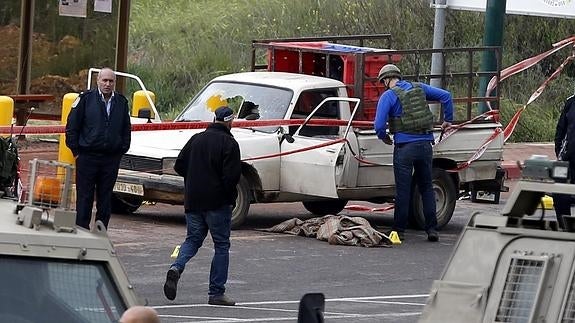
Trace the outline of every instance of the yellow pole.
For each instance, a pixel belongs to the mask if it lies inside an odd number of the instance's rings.
[[[59,142],[58,161],[64,163],[75,164],[75,159],[70,149],[66,146],[65,141],[65,134],[60,134]],[[71,110],[71,107],[73,103],[79,95],[78,93],[65,93],[62,103],[61,120],[61,125],[66,125],[68,116]],[[58,169],[58,176],[64,176],[63,169]]]
[[[65,145],[65,134],[60,134],[59,140],[58,161],[64,163],[75,165],[75,159],[70,149]],[[71,110],[72,105],[79,95],[78,93],[68,93],[63,96],[61,115],[61,124],[66,125],[68,116]],[[66,199],[69,203],[60,202],[63,204],[74,207],[76,203],[76,193],[75,184],[72,184],[72,186],[68,192],[64,192],[62,199]],[[57,177],[62,184],[66,178],[66,171],[70,169],[65,167],[58,167]],[[75,183],[75,173],[70,174],[73,183]]]
[[[12,98],[8,96],[0,96],[0,125],[7,126],[11,125],[12,124],[14,109],[14,102]]]

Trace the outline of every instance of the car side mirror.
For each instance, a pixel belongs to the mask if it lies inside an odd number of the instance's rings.
[[[139,118],[151,119],[151,109],[147,108],[143,108],[139,110],[137,116]]]
[[[280,140],[280,144],[285,140],[289,143],[293,143],[295,140],[292,135],[288,134],[289,133],[285,133],[283,134],[282,135]]]

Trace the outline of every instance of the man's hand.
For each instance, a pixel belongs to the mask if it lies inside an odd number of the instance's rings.
[[[391,137],[390,138],[389,134],[386,134],[385,138],[382,139],[383,142],[388,145],[393,145],[393,141]]]
[[[444,121],[441,126],[442,129],[445,130],[449,128],[449,126],[450,128],[452,124],[450,122]]]

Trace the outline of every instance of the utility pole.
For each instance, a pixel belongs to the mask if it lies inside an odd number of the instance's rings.
[[[487,0],[484,34],[484,46],[502,46],[503,35],[504,31],[504,23],[506,12],[506,0]],[[497,60],[496,53],[492,51],[485,51],[482,58],[481,69],[482,72],[495,71],[497,70]],[[485,97],[485,94],[489,80],[493,75],[489,76],[481,76],[478,97]],[[485,113],[488,109],[485,102],[481,102],[479,106],[479,113]],[[496,96],[498,89],[495,89],[493,93],[489,96]],[[493,108],[498,109],[498,106],[493,106]]]
[[[433,49],[442,49],[444,46],[445,19],[447,8],[446,0],[432,0],[431,6],[435,8],[434,33],[433,34]],[[443,74],[443,57],[441,53],[433,53],[431,63],[431,74],[436,75]],[[430,105],[430,108],[433,113],[436,120],[439,120],[440,116],[441,108],[440,104],[435,103]],[[443,86],[441,78],[430,78],[430,85],[436,87],[441,87]]]
[[[21,19],[20,24],[20,36],[17,75],[17,81],[16,88],[17,94],[27,94],[30,90],[31,68],[33,21],[34,15],[35,0],[21,0],[21,11],[20,15]]]
[[[115,70],[122,72],[127,72],[128,39],[129,31],[130,2],[130,1],[130,0],[119,0],[118,8],[119,6],[118,19],[116,43],[116,47]],[[121,93],[124,93],[125,87],[125,78],[119,78],[116,84],[116,90]]]

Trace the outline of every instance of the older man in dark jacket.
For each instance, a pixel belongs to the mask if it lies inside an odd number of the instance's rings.
[[[90,221],[91,221],[94,193],[96,193],[96,220],[101,220],[107,228],[111,213],[111,201],[113,188],[117,178],[121,157],[130,148],[131,134],[131,126],[128,102],[124,96],[114,90],[116,77],[114,71],[109,68],[104,68],[99,71],[97,81],[98,89],[84,92],[77,99],[73,104],[66,125],[66,144],[75,156],[76,170],[77,211],[76,224],[89,230]]]
[[[179,251],[178,257],[168,270],[164,290],[165,295],[170,301],[176,298],[177,284],[187,262],[197,253],[209,231],[214,243],[214,254],[211,266],[209,284],[208,303],[214,305],[235,305],[235,302],[225,295],[225,285],[228,275],[231,221],[232,211],[237,195],[236,187],[240,179],[241,173],[241,165],[239,145],[233,137],[230,131],[234,115],[232,110],[227,107],[220,107],[215,112],[215,121],[205,131],[192,136],[180,153],[174,166],[175,172],[184,177],[185,189],[184,204],[186,216],[187,230],[187,236]]]

